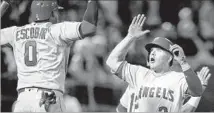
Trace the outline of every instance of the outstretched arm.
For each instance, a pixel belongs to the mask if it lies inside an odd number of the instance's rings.
[[[5,28],[0,30],[1,38],[0,45],[11,44],[12,44],[13,40],[15,37],[14,36],[14,32],[16,28],[16,26],[12,26],[12,27]]]
[[[191,97],[187,102],[187,103],[183,105],[181,111],[184,112],[194,112],[198,106],[199,103],[201,99],[201,97]],[[197,73],[198,76],[202,84],[202,92],[204,92],[207,86],[208,82],[209,78],[210,80],[211,74],[210,72],[209,74],[209,69],[207,67],[203,67],[200,72]]]
[[[142,37],[145,34],[149,32],[149,30],[142,31],[142,27],[146,18],[144,15],[140,15],[139,13],[139,15],[134,17],[130,26],[129,25],[128,35],[113,49],[108,58],[106,62],[109,67],[110,67],[113,72],[116,72],[122,63],[124,60],[125,62],[125,57],[132,42],[138,38]],[[120,78],[122,78],[121,76]]]
[[[9,6],[9,2],[3,0],[0,6],[1,13],[1,17],[2,17],[8,8]]]
[[[84,15],[83,20],[80,27],[80,33],[82,38],[92,35],[96,32],[96,28],[98,19],[98,4],[97,0],[89,0],[88,3],[87,8]]]
[[[194,96],[201,96],[202,92],[202,86],[198,76],[196,74],[191,68],[187,61],[186,62],[186,57],[183,50],[179,45],[176,44],[172,46],[171,50],[173,51],[175,60],[177,60],[179,64],[180,64],[184,74],[185,75],[188,86],[188,90],[191,95]]]

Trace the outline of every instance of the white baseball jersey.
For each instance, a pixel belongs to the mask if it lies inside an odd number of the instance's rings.
[[[134,90],[136,90],[132,87],[128,86],[126,89],[126,90],[122,96],[120,100],[121,105],[123,105],[126,109],[127,107],[127,112],[132,112],[132,110],[134,106],[135,92]]]
[[[134,104],[135,104],[132,112],[179,112],[184,100],[185,96],[185,92],[186,92],[188,87],[184,74],[179,72],[171,71],[161,75],[158,75],[153,71],[141,66],[133,65],[130,64],[126,62],[124,62],[122,66],[123,67],[119,69],[117,73],[122,75],[122,79],[128,82],[130,86],[135,88],[135,95]]]
[[[30,24],[20,27],[12,26],[14,27],[6,28],[1,30],[1,38],[7,38],[9,42],[12,46],[17,66],[18,76],[18,83],[17,90],[21,88],[30,87],[39,87],[64,91],[65,76],[67,72],[67,67],[68,59],[70,51],[70,46],[74,40],[77,40],[81,38],[79,31],[80,22],[64,22],[56,24],[53,24],[49,22],[45,23],[34,23]]]

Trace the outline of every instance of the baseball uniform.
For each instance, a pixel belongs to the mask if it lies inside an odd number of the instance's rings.
[[[64,107],[63,98],[64,87],[65,77],[67,71],[67,67],[70,50],[70,47],[75,40],[81,39],[81,34],[80,36],[79,30],[80,22],[64,22],[56,24],[53,24],[49,22],[43,23],[34,23],[30,24],[20,27],[15,26],[7,28],[1,30],[1,38],[6,38],[12,46],[17,66],[18,76],[18,80],[17,89],[18,91],[23,88],[34,87],[52,89],[56,92],[57,100],[56,98],[58,104],[54,104],[54,109],[58,109],[57,111],[63,111]],[[36,89],[29,89],[29,91],[26,91],[19,94],[17,101],[15,105],[14,111],[33,111],[38,110],[37,112],[44,111],[44,107],[39,110],[38,109],[39,108],[38,104],[41,97],[41,93]],[[30,101],[25,105],[19,105],[26,102],[23,101]]]
[[[135,89],[129,86],[126,88],[126,90],[120,100],[121,105],[125,107],[126,109],[127,107],[127,112],[132,112],[132,110],[134,106],[135,93],[134,89],[135,91]]]
[[[184,75],[183,73],[172,71],[166,72],[165,74],[159,75],[158,75],[153,71],[141,66],[135,65],[130,64],[126,62],[123,62],[123,63],[118,70],[117,74],[121,75],[122,79],[129,83],[130,86],[135,88],[134,106],[132,112],[179,112],[183,103],[188,86]]]

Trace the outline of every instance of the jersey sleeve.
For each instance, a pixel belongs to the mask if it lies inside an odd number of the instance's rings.
[[[0,40],[1,44],[1,45],[8,44],[8,43],[12,45],[13,47],[13,44],[15,36],[14,34],[17,27],[15,26],[11,27],[9,27],[7,28],[1,29],[1,42]]]
[[[52,26],[51,26],[50,30],[52,37],[55,37],[59,42],[63,42],[68,44],[76,40],[82,39],[82,37],[81,37],[79,29],[80,29],[81,22],[62,22],[57,24],[56,24]]]
[[[133,65],[125,61],[124,61],[119,68],[116,73],[120,78],[127,82],[128,82],[131,87],[136,87],[137,85],[137,77],[141,77],[136,75],[140,72],[147,72],[148,70],[148,69],[138,65]],[[142,77],[143,76],[144,76],[145,73],[140,73]]]

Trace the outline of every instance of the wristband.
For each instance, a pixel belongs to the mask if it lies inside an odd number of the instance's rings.
[[[182,63],[181,66],[182,70],[185,71],[189,70],[190,69],[190,65],[186,62],[184,63]]]

